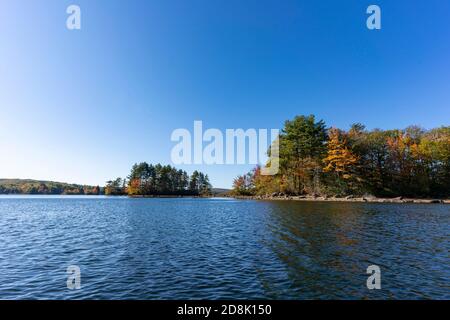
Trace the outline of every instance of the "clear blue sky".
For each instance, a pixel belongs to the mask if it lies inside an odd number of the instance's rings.
[[[450,124],[450,2],[445,0],[347,1],[182,0],[102,1],[98,0],[2,1],[0,9],[0,177],[43,179],[102,185],[108,179],[127,175],[132,164],[139,161],[170,163],[171,133],[176,128],[192,128],[194,120],[202,120],[206,128],[281,128],[284,121],[298,114],[314,114],[332,126],[347,128],[352,122],[362,122],[369,128],[393,128],[416,124],[428,128]],[[249,166],[223,166],[183,166],[188,172],[198,169],[208,173],[215,187],[230,187],[233,177],[247,170]],[[366,27],[366,7],[377,3],[382,9],[382,30],[370,32]],[[80,5],[82,12],[82,29],[77,31],[66,30],[66,7],[71,4]]]

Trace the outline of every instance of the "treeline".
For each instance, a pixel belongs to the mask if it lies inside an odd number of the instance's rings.
[[[450,126],[426,130],[414,125],[402,130],[367,130],[363,124],[355,124],[347,131],[335,128],[328,128],[323,121],[316,121],[314,115],[309,116],[298,116],[294,119],[286,122],[278,139],[280,150],[280,169],[278,175],[264,177],[258,167],[247,174],[236,178],[233,185],[233,193],[237,195],[266,195],[276,193],[295,195],[305,194],[334,196],[357,195],[367,194],[382,197],[395,197],[399,196],[416,197],[450,197]]]
[[[195,170],[190,177],[185,170],[179,170],[169,165],[164,166],[160,164],[153,165],[144,162],[133,165],[130,175],[126,179],[118,178],[112,181],[108,181],[105,187],[105,195],[112,195],[146,196],[159,195],[186,195],[197,196],[210,195],[212,192],[212,187],[209,181],[209,177],[201,172]]]
[[[0,194],[32,194],[39,195],[39,194],[46,195],[98,195],[103,193],[103,189],[98,186],[92,186],[71,184],[49,181],[26,180],[16,179],[0,179]]]

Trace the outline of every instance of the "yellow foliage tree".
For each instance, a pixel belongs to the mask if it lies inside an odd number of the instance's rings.
[[[335,128],[330,128],[329,133],[327,148],[327,156],[323,160],[325,165],[324,170],[326,172],[335,172],[339,178],[341,177],[344,179],[350,179],[351,177],[352,168],[358,163],[358,157],[353,154],[349,148],[346,137],[339,130]]]

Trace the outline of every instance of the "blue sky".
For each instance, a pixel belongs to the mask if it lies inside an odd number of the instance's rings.
[[[141,161],[170,163],[170,152],[175,143],[170,141],[171,132],[178,128],[192,129],[194,120],[202,120],[205,128],[281,128],[284,121],[298,114],[315,114],[329,125],[344,128],[355,122],[362,122],[369,128],[393,128],[416,124],[428,128],[450,124],[450,2],[441,0],[397,1],[275,1],[150,0],[112,1],[100,0],[2,1],[0,9],[0,178],[29,178],[102,185],[108,179],[127,175],[132,164]],[[208,173],[215,187],[230,187],[233,177],[248,170],[249,165],[186,166],[181,167],[189,172],[198,169]],[[371,4],[380,5],[382,12],[382,30],[372,32],[366,28],[366,8]],[[66,27],[66,9],[72,3],[81,7],[81,30],[69,31]]]

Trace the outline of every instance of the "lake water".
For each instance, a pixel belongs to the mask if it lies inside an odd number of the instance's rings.
[[[316,203],[285,201],[263,201],[220,199],[141,199],[90,197],[0,197],[0,299],[285,299],[422,299],[427,298],[450,299],[450,206],[440,205],[337,203]],[[366,268],[374,264],[381,268],[381,290],[368,290]],[[81,290],[67,289],[67,268],[71,264],[81,268]]]

